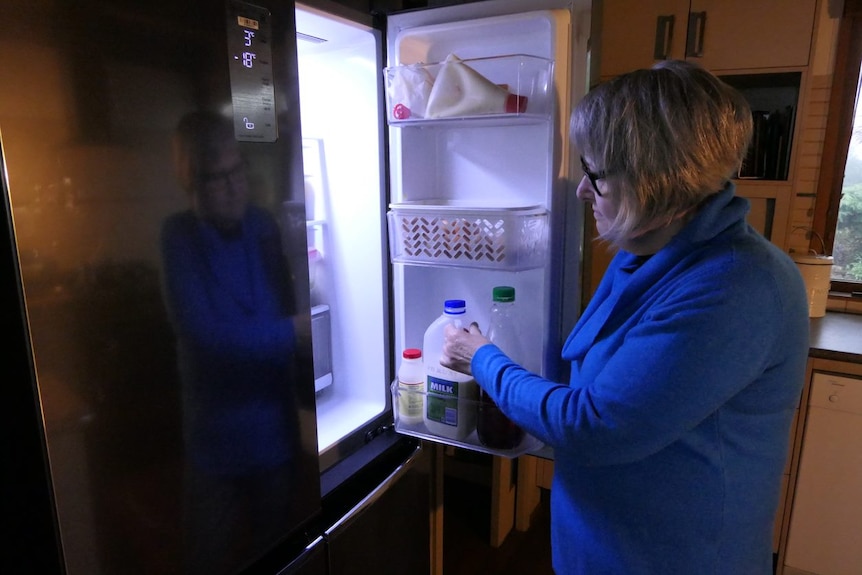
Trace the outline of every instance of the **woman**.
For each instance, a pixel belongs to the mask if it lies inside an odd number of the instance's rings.
[[[477,327],[448,330],[442,364],[472,374],[511,419],[554,448],[555,472],[551,494],[553,564],[557,573],[638,575],[739,575],[772,573],[771,539],[792,418],[800,396],[808,345],[807,303],[803,282],[791,259],[745,223],[748,201],[735,196],[731,177],[742,161],[752,132],[750,110],[742,96],[703,69],[687,62],[669,61],[618,77],[593,89],[573,111],[571,138],[582,154],[584,176],[576,189],[579,199],[591,204],[600,236],[618,250],[595,294],[563,347],[562,357],[572,363],[569,385],[554,383],[522,369],[482,336]]]
[[[291,271],[282,250],[282,233],[276,220],[267,210],[250,202],[251,191],[244,162],[230,119],[214,112],[201,111],[182,116],[173,141],[176,175],[189,200],[189,208],[169,216],[163,224],[161,239],[165,298],[175,332],[182,385],[185,454],[184,501],[186,575],[234,573],[243,557],[262,553],[285,532],[291,513],[296,460],[301,454],[295,395],[296,309]]]

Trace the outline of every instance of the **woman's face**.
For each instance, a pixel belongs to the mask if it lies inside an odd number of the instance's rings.
[[[199,176],[196,197],[196,207],[201,217],[217,225],[230,225],[240,221],[244,215],[249,193],[244,164],[238,150],[233,146],[216,146],[208,164]]]
[[[615,200],[613,190],[608,186],[608,182],[605,178],[593,179],[585,172],[576,190],[576,194],[579,199],[591,205],[596,224],[597,231],[603,236],[610,228],[611,224],[616,218],[619,206]],[[586,157],[584,162],[592,175],[602,172],[601,166],[596,166]]]

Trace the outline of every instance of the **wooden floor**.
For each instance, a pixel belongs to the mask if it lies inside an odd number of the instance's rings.
[[[513,529],[499,548],[492,548],[489,543],[490,525],[490,491],[488,487],[447,476],[444,487],[444,575],[474,575],[479,573],[490,575],[554,575],[551,566],[548,493],[543,490],[542,501],[534,515],[530,530],[526,532],[519,532]]]

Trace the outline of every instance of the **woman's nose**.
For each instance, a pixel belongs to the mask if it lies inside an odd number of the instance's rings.
[[[590,201],[594,199],[595,193],[586,175],[582,175],[581,179],[580,179],[576,189],[576,195],[580,200],[585,201]]]

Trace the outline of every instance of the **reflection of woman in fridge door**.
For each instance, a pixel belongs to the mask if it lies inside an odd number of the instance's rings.
[[[291,478],[291,463],[298,437],[293,391],[294,304],[290,273],[282,251],[280,229],[268,212],[248,203],[249,189],[243,160],[230,121],[213,113],[192,113],[180,121],[173,146],[178,180],[189,196],[192,207],[165,220],[162,235],[165,295],[176,334],[183,388],[186,483],[184,488],[188,562],[186,573],[219,573],[236,571],[231,552],[241,545],[247,558],[258,544],[265,550],[285,529],[285,525],[265,525],[261,521],[287,521]]]
[[[572,140],[583,155],[584,176],[577,188],[578,197],[592,206],[600,236],[618,250],[593,298],[564,345],[562,357],[572,363],[569,385],[553,383],[523,370],[483,337],[474,325],[469,331],[449,330],[443,364],[471,373],[511,419],[554,448],[555,472],[551,495],[553,563],[557,573],[612,574],[772,573],[772,532],[793,415],[802,387],[808,344],[807,298],[798,270],[789,257],[746,224],[747,200],[735,196],[731,177],[744,156],[751,133],[751,114],[743,97],[703,69],[684,62],[667,62],[615,78],[591,91],[572,113]]]

